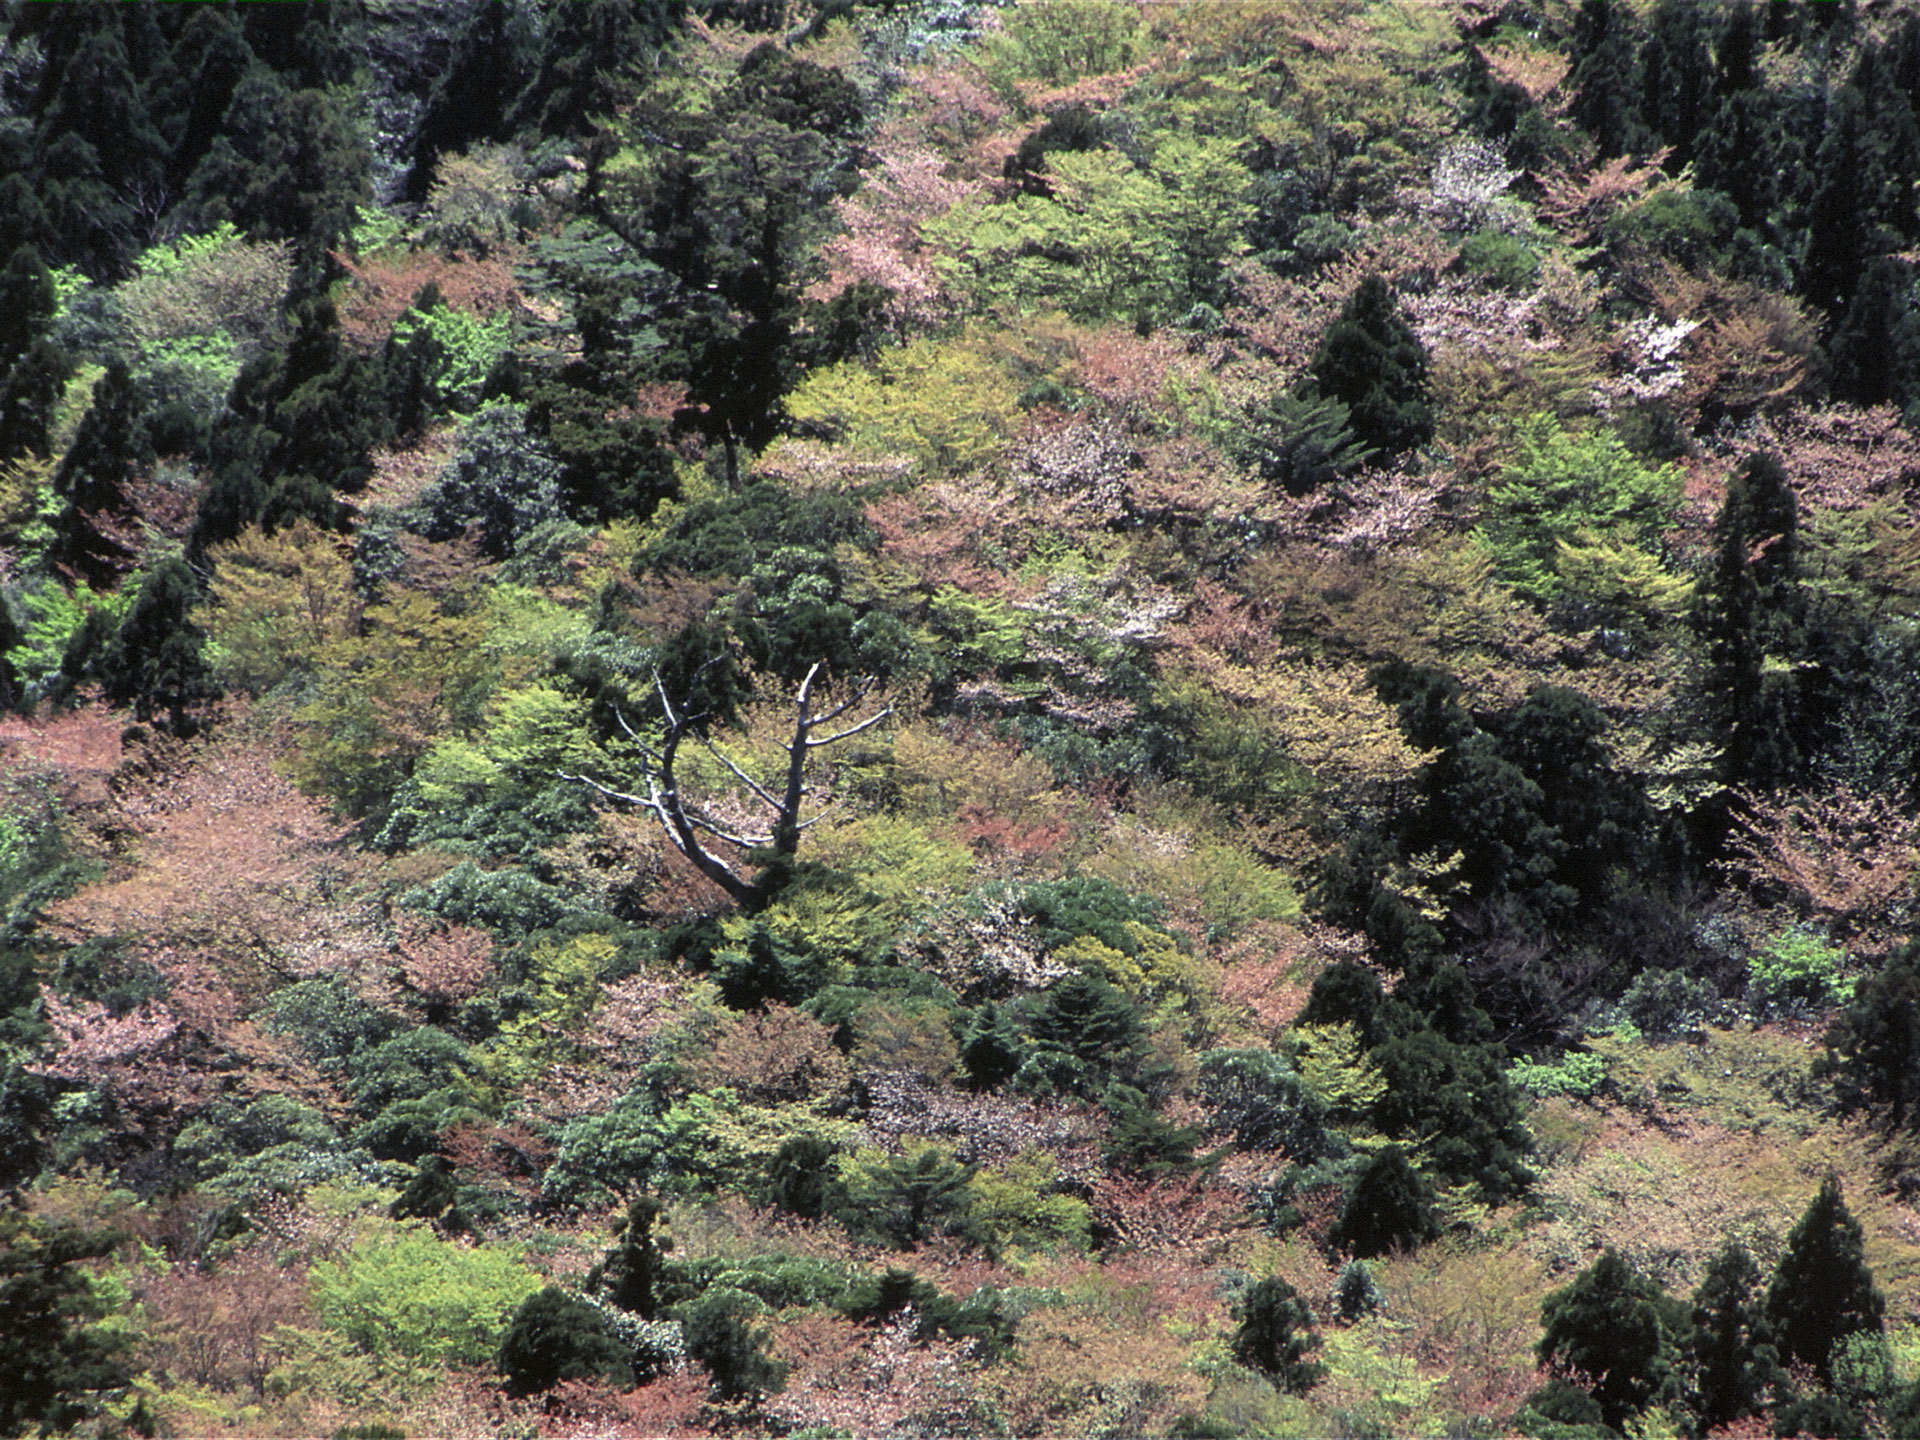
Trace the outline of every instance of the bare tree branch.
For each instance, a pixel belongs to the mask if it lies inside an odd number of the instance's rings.
[[[746,852],[770,852],[776,861],[795,855],[801,833],[825,819],[832,806],[802,820],[801,807],[811,789],[805,781],[809,753],[868,730],[893,714],[891,705],[833,734],[816,738],[815,729],[847,713],[866,696],[872,681],[861,683],[850,697],[817,714],[813,710],[814,687],[823,663],[812,666],[795,693],[793,727],[787,749],[784,782],[778,795],[718,749],[698,726],[708,715],[688,713],[692,691],[705,671],[717,662],[711,659],[696,670],[677,706],[658,670],[652,678],[666,726],[657,744],[644,738],[617,707],[616,720],[639,754],[647,792],[644,796],[616,788],[581,774],[562,774],[562,778],[584,784],[608,800],[642,808],[652,813],[668,840],[702,873],[738,903],[752,907],[766,901],[782,869],[776,863],[752,879],[708,847],[703,835]],[[680,743],[690,733],[774,815],[766,835],[741,835],[715,824],[682,799],[675,772]]]

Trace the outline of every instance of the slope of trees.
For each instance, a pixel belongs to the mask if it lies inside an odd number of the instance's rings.
[[[1907,1434],[1914,1424],[1920,832],[1920,302],[1920,10],[1719,0],[1521,4],[533,0],[190,6],[84,3],[0,10],[0,1314],[0,1434]]]

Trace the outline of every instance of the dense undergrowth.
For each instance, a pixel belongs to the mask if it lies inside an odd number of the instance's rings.
[[[348,3],[10,6],[0,66],[0,1186],[0,1433],[397,1435],[1920,1434],[1920,948],[1910,943],[1920,771],[1920,309],[1920,14],[1898,5],[1289,3]]]

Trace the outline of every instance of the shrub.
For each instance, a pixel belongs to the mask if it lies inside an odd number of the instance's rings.
[[[625,1347],[612,1332],[602,1311],[554,1286],[547,1286],[524,1300],[513,1315],[495,1356],[495,1367],[506,1377],[507,1392],[520,1397],[551,1388],[563,1380],[600,1378],[614,1385],[630,1384],[633,1378]]]
[[[477,528],[482,553],[495,560],[515,554],[520,540],[539,526],[563,518],[560,497],[560,467],[539,440],[528,433],[523,408],[501,401],[482,406],[461,428],[458,447],[450,464],[414,504],[422,533],[434,540],[448,541]]]
[[[1335,1311],[1343,1320],[1353,1323],[1377,1312],[1385,1305],[1385,1299],[1365,1259],[1354,1258],[1345,1262],[1339,1271],[1331,1297]]]
[[[1540,259],[1523,239],[1495,228],[1477,230],[1462,243],[1457,263],[1464,272],[1494,288],[1514,293],[1522,293],[1532,288],[1540,273]]]
[[[329,976],[295,983],[273,993],[264,1008],[267,1029],[292,1037],[317,1061],[336,1064],[387,1041],[401,1025],[399,1018],[370,1005],[339,978]]]
[[[913,1249],[936,1233],[961,1235],[969,1232],[970,1185],[980,1167],[956,1161],[947,1148],[928,1142],[909,1142],[898,1156],[869,1150],[841,1158],[839,1168],[847,1199],[841,1216],[851,1227],[903,1248]]]
[[[970,1181],[967,1198],[967,1227],[991,1253],[1007,1250],[1085,1250],[1090,1237],[1090,1212],[1087,1203],[1067,1191],[1054,1158],[1043,1150],[1032,1150],[998,1167],[982,1169]]]
[[[541,1288],[540,1278],[503,1249],[463,1246],[440,1241],[424,1229],[394,1228],[362,1237],[341,1259],[316,1265],[311,1273],[315,1306],[324,1322],[374,1357],[437,1366],[448,1364],[482,1365],[494,1358],[509,1317],[521,1302]]]
[[[1856,980],[1839,973],[1847,954],[1815,932],[1796,927],[1782,932],[1765,943],[1749,960],[1749,987],[1757,1010],[1764,1012],[1801,1012],[1810,1008],[1825,1008],[1852,1001]]]
[[[1719,995],[1710,981],[1691,977],[1681,971],[1668,969],[1645,970],[1636,976],[1620,999],[1619,1008],[1641,1033],[1653,1041],[1667,1040],[1704,1020],[1717,1006]]]
[[[1543,1063],[1521,1061],[1509,1066],[1506,1073],[1508,1081],[1514,1088],[1545,1098],[1556,1097],[1587,1098],[1597,1093],[1606,1081],[1606,1063],[1601,1057],[1587,1052],[1569,1050],[1556,1062]]]
[[[1239,1143],[1252,1149],[1283,1149],[1293,1159],[1303,1161],[1321,1157],[1329,1148],[1326,1107],[1283,1057],[1266,1049],[1211,1050],[1200,1057],[1200,1094],[1211,1108],[1215,1128],[1231,1131]]]
[[[836,1142],[817,1134],[800,1134],[787,1139],[776,1154],[770,1168],[768,1200],[775,1208],[804,1219],[818,1219],[836,1210],[844,1201],[844,1190],[839,1181],[837,1162],[842,1152]]]
[[[737,1289],[716,1286],[679,1311],[686,1353],[704,1366],[712,1377],[713,1392],[716,1399],[731,1401],[777,1391],[785,1382],[788,1367],[767,1355],[768,1335],[764,1328],[753,1323],[767,1308],[761,1301]]]

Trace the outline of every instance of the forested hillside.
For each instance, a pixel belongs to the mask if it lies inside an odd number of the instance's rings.
[[[573,1436],[1920,1436],[1920,432],[1920,5],[1742,0],[373,0],[247,5],[77,2],[0,8],[0,1435]]]

